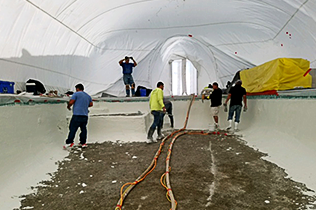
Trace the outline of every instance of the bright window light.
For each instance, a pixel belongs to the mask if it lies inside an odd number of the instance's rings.
[[[181,59],[183,60],[174,60],[171,65],[172,65],[172,94],[175,95],[184,95],[197,94],[197,71],[196,69],[190,61],[186,59]]]

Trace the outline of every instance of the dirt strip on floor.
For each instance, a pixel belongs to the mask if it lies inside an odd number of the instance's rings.
[[[289,178],[283,169],[272,163],[264,160],[265,154],[250,147],[236,136],[226,136],[222,131],[219,135],[184,135],[177,139],[173,146],[171,161],[171,170],[170,174],[172,189],[178,203],[177,210],[209,209],[214,210],[243,210],[247,209],[268,210],[316,209],[314,204],[316,200],[315,193],[303,184],[294,181]],[[42,181],[39,185],[34,187],[35,193],[21,196],[22,200],[20,209],[28,209],[91,210],[110,209],[114,210],[120,197],[120,187],[127,182],[133,182],[150,164],[160,144],[132,143],[125,144],[118,142],[114,143],[106,142],[89,144],[87,148],[75,148],[71,150],[68,157],[58,163],[58,170],[51,174],[51,180]],[[165,162],[169,139],[164,147],[156,168],[145,180],[137,185],[127,197],[122,208],[126,210],[167,210],[171,207],[166,195],[166,189],[161,186],[160,177],[165,171]]]

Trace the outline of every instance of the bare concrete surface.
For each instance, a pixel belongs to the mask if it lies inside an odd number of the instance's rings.
[[[185,135],[177,139],[173,147],[171,159],[171,170],[170,174],[172,189],[178,203],[177,210],[205,209],[220,210],[238,210],[253,209],[267,210],[316,209],[315,203],[316,199],[314,192],[301,183],[296,182],[287,177],[285,170],[262,158],[267,155],[248,146],[244,142],[235,136],[226,136],[222,131],[220,135]],[[136,142],[132,143],[106,142],[89,144],[87,148],[76,148],[70,151],[69,156],[64,160],[58,163],[58,170],[51,175],[51,179],[42,182],[33,188],[38,192],[22,196],[20,209],[39,209],[84,210],[115,209],[116,204],[120,197],[120,187],[127,182],[133,182],[149,165],[159,147],[159,143],[149,144]],[[127,197],[122,209],[133,210],[149,209],[153,210],[170,209],[170,204],[166,197],[166,190],[160,185],[160,177],[165,171],[165,161],[167,153],[168,140],[159,159],[156,169],[142,182],[135,187]]]

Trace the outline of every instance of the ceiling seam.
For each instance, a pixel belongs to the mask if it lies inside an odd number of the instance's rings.
[[[262,42],[262,43],[265,42],[271,41],[276,39],[276,38],[281,32],[289,23],[295,16],[300,10],[309,0],[306,0],[305,2],[301,4],[301,5],[291,16],[285,24],[279,31],[272,39],[269,39],[261,41],[246,42],[232,43],[225,44],[213,45],[216,46],[224,46],[233,45],[244,44],[248,44]],[[273,5],[267,4],[271,6]]]
[[[53,16],[35,4],[29,0],[26,0],[26,2],[27,2],[35,7],[53,19],[68,29],[72,32],[79,36],[81,38],[94,47],[97,48],[101,50],[119,50],[124,51],[128,50],[133,51],[149,51],[151,50],[143,49],[116,49],[104,48],[100,47],[97,45],[93,43],[73,29],[68,26],[64,23]]]
[[[35,7],[53,19],[58,22],[71,31],[77,35],[91,45],[95,47],[101,49],[96,45],[94,44],[86,38],[68,26],[61,21],[56,18],[38,6],[29,0],[26,0],[26,2],[27,2]]]
[[[279,31],[273,38],[273,40],[276,39],[276,38],[281,32],[289,23],[296,15],[300,10],[309,0],[307,0],[302,4],[301,5],[293,14],[284,25]]]
[[[103,48],[96,45],[90,41],[82,35],[75,31],[75,30],[68,26],[64,23],[53,16],[35,4],[29,0],[25,0],[29,3],[47,15],[56,21],[61,24],[72,32],[79,36],[81,38],[94,47],[99,49],[102,50],[109,50],[126,51],[128,50],[133,51],[149,51],[151,50],[143,49],[117,49]]]
[[[252,22],[239,21],[233,22],[233,21],[231,22],[211,23],[210,23],[195,25],[175,26],[166,27],[148,28],[132,28],[122,29],[112,30],[105,33],[103,33],[103,35],[106,34],[118,32],[124,31],[141,30],[160,30],[177,29],[187,28],[202,27],[218,25],[235,24],[250,24],[260,26],[264,28],[268,29],[273,32],[275,32],[272,28],[265,26],[261,24],[252,23]]]
[[[249,44],[262,43],[274,40],[272,39],[266,39],[268,40],[255,41],[243,42],[233,43],[229,43],[214,45],[209,44],[208,46],[226,46],[233,45],[237,45],[241,44],[241,45],[245,44]]]
[[[25,0],[29,3],[47,15],[52,18],[77,35],[91,45],[99,49],[104,50],[128,50],[126,49],[115,49],[103,48],[96,45],[90,41],[82,35],[77,32],[78,31],[84,26],[81,27],[76,31],[44,10],[29,0]],[[266,42],[275,39],[288,24],[295,16],[300,10],[309,0],[306,0],[295,12],[289,19],[285,24],[273,38],[268,40],[260,41],[247,42],[235,43],[226,44],[214,45],[215,46],[224,46],[228,45],[245,44],[262,42]],[[202,27],[212,25],[222,24],[235,23],[233,22],[229,22],[225,23],[215,23],[197,25],[185,26],[168,27],[158,28],[154,28],[157,30],[165,29],[180,28],[198,27]],[[152,28],[142,28],[144,29],[138,28],[139,29],[135,28],[136,29],[123,29],[110,31],[105,34],[119,31],[132,30],[152,30]],[[273,31],[271,28],[264,26],[261,24],[249,23],[251,24],[258,25],[266,28],[272,31]],[[102,13],[103,14],[105,13],[120,7],[117,7]],[[147,50],[138,50],[132,49],[130,50],[137,51],[149,51]],[[146,2],[146,0],[142,0],[144,1],[135,2],[135,3]],[[72,4],[76,2],[75,0],[74,2],[70,4],[67,8]],[[129,5],[131,4],[125,4],[127,5],[122,5],[124,6]],[[247,23],[245,22],[239,22],[242,23]],[[98,16],[94,18],[94,19],[98,17],[99,15]]]

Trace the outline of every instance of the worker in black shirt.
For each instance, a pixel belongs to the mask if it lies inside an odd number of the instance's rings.
[[[222,90],[218,87],[218,83],[216,82],[214,82],[212,86],[213,87],[213,91],[211,95],[210,94],[211,106],[211,111],[215,124],[215,130],[218,130],[219,128],[219,121],[218,116],[219,112],[219,108],[222,104]]]
[[[244,111],[248,110],[247,109],[247,105],[246,90],[240,85],[242,85],[242,81],[240,80],[238,80],[235,85],[230,89],[229,94],[224,104],[226,110],[227,112],[227,103],[230,99],[231,100],[230,103],[228,117],[229,125],[226,130],[230,130],[232,127],[232,120],[235,113],[235,128],[234,126],[235,131],[238,131],[238,125],[240,122],[240,117],[242,106],[242,100],[244,103]]]
[[[171,101],[167,100],[168,99],[163,99],[163,103],[164,103],[166,109],[166,113],[167,113],[170,120],[170,125],[172,129],[174,126],[174,117],[172,113],[173,106]],[[163,118],[162,121],[162,126],[161,126],[163,129]]]

